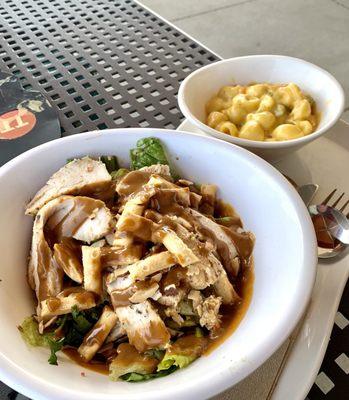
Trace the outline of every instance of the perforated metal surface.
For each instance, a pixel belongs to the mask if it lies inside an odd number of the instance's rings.
[[[215,60],[216,57],[184,35],[132,1],[95,0],[40,0],[8,0],[0,2],[0,68],[20,76],[25,89],[33,88],[42,92],[58,110],[63,136],[89,130],[119,127],[147,126],[173,128],[179,124],[182,118],[177,105],[176,96],[180,82],[193,70]]]

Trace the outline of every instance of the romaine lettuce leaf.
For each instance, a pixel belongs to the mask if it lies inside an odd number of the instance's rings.
[[[197,315],[193,308],[193,304],[192,301],[188,300],[182,300],[179,304],[179,312],[181,315],[188,316],[193,316]]]
[[[116,180],[127,174],[129,171],[129,170],[125,168],[121,168],[117,170],[110,173],[111,176],[113,180]]]
[[[139,169],[143,167],[150,166],[156,164],[162,164],[169,165],[165,152],[161,143],[159,139],[155,138],[149,137],[137,141],[137,147],[130,150],[130,155],[132,168],[135,170]]]
[[[162,360],[157,367],[157,371],[167,370],[169,368],[173,366],[180,368],[184,368],[201,356],[207,346],[207,338],[203,336],[203,332],[200,330],[196,330],[194,334],[183,336],[176,340],[167,350]]]
[[[25,318],[21,325],[18,328],[24,341],[31,346],[49,347],[48,340],[49,334],[40,335],[38,327],[38,323],[33,316]]]
[[[195,335],[197,338],[201,338],[204,337],[204,333],[202,329],[200,327],[196,327],[195,330]]]
[[[118,170],[119,168],[119,166],[118,161],[116,156],[100,156],[100,161],[104,163],[108,172],[111,173]]]
[[[154,353],[139,353],[136,348],[128,343],[121,343],[118,347],[118,354],[112,361],[109,366],[109,378],[115,381],[119,379],[123,376],[134,373],[140,375],[148,375],[154,373],[159,362],[157,358],[154,357]]]
[[[164,358],[162,360],[159,364],[156,371],[160,371],[167,370],[173,366],[177,367],[178,368],[183,368],[187,366],[197,358],[197,357],[193,355],[187,356],[188,355],[170,354],[165,354]]]
[[[150,349],[146,351],[145,352],[144,354],[150,357],[154,358],[161,361],[165,354],[165,350],[157,349]]]
[[[56,354],[63,346],[64,338],[60,339],[55,339],[53,332],[51,333],[40,334],[37,321],[31,316],[26,318],[18,328],[20,332],[22,337],[26,343],[32,346],[38,347],[49,347],[51,352],[48,362],[52,365],[57,365],[57,358]]]
[[[221,217],[215,218],[215,220],[217,223],[225,225],[226,224],[230,224],[235,221],[234,220],[233,218],[229,216],[224,216],[226,217]]]
[[[79,347],[81,344],[85,335],[99,319],[103,307],[103,303],[89,310],[81,311],[76,307],[72,307],[71,314],[67,314],[57,319],[56,323],[52,325],[52,331],[47,333],[41,334],[39,333],[38,324],[34,317],[27,317],[18,328],[25,342],[32,346],[40,346],[50,348],[51,352],[48,362],[53,365],[57,365],[57,358],[56,353],[61,350],[63,346],[67,345],[75,347]]]
[[[165,370],[156,372],[156,373],[147,374],[143,374],[135,373],[134,372],[126,374],[120,377],[120,379],[129,382],[136,382],[145,381],[157,378],[166,376],[172,373],[178,369],[178,367],[173,366]]]

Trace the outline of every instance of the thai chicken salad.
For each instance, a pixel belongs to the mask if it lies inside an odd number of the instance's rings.
[[[236,316],[249,301],[245,286],[253,281],[252,254],[255,240],[253,234],[245,230],[239,216],[232,207],[217,198],[217,187],[212,183],[197,183],[178,176],[170,165],[163,144],[156,138],[143,138],[130,151],[131,164],[129,168],[120,168],[116,156],[85,157],[68,160],[64,166],[55,172],[27,205],[25,212],[34,219],[27,276],[29,285],[36,295],[37,304],[34,313],[23,321],[19,329],[25,341],[32,346],[44,346],[50,349],[49,363],[57,366],[59,351],[63,352],[81,365],[108,373],[111,379],[138,382],[167,375],[188,365],[201,356],[228,334]]]

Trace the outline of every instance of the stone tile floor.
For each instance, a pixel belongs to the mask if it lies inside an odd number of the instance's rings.
[[[174,24],[188,34],[225,58],[253,54],[283,54],[303,58],[324,68],[333,74],[343,86],[346,94],[346,108],[342,118],[349,122],[349,0],[214,0],[179,0],[175,2],[168,0],[140,0],[139,2]]]

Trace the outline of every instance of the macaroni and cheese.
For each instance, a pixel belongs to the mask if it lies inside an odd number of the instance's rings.
[[[206,105],[207,125],[221,132],[245,139],[261,141],[281,141],[295,139],[309,134],[315,131],[318,121],[315,102],[310,96],[303,93],[295,83],[283,84],[257,83],[245,86],[238,85],[222,87],[219,91]]]

